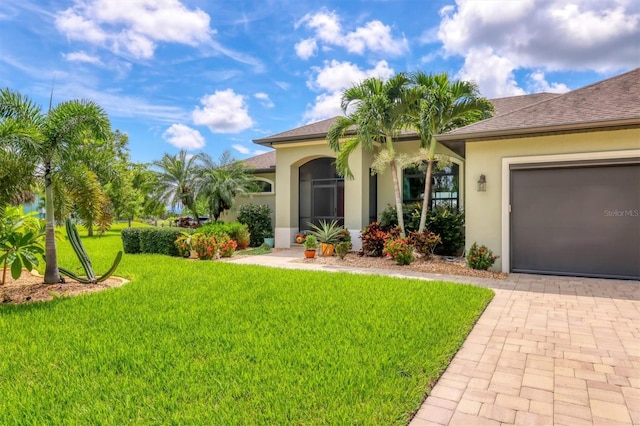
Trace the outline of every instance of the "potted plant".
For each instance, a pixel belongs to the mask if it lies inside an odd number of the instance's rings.
[[[268,244],[268,246],[273,249],[275,244],[273,232],[271,231],[266,231],[264,235],[264,243]]]
[[[314,258],[315,256],[318,245],[316,237],[313,235],[308,235],[305,239],[304,243],[305,251],[305,258]]]
[[[334,251],[334,245],[339,242],[343,232],[343,228],[339,225],[337,220],[329,222],[321,220],[320,225],[310,224],[312,229],[311,234],[314,235],[321,244],[322,256],[332,256]]]

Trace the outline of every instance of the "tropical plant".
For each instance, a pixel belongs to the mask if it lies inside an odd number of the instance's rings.
[[[375,257],[379,257],[383,255],[384,246],[386,241],[390,237],[389,233],[382,230],[378,222],[372,222],[361,231],[362,247],[362,251],[365,256]]]
[[[38,256],[43,255],[42,238],[44,234],[40,221],[31,214],[23,214],[21,209],[17,207],[7,207],[3,212],[0,222],[0,263],[2,266],[2,277],[0,281],[0,286],[6,282],[6,273],[8,268],[11,268],[11,276],[15,279],[19,279],[23,267],[30,271],[39,264]]]
[[[317,250],[318,246],[318,242],[316,237],[313,235],[308,235],[305,240],[304,242],[304,246],[306,250]]]
[[[347,241],[342,241],[336,245],[335,250],[341,260],[343,260],[350,251],[352,247],[351,242]]]
[[[470,248],[468,252],[466,257],[468,266],[472,268],[472,269],[485,270],[489,269],[495,262],[499,256],[494,255],[493,252],[484,245],[479,246],[475,241]]]
[[[183,257],[189,257],[190,253],[193,249],[192,240],[192,234],[184,232],[176,239],[175,244],[178,250],[179,255]]]
[[[319,225],[311,224],[308,225],[312,228],[311,229],[310,233],[315,236],[320,243],[329,244],[333,245],[339,242],[343,234],[344,229],[339,225],[337,219],[329,222],[323,220],[319,220]]]
[[[78,157],[88,161],[92,154],[100,155],[92,141],[108,141],[111,136],[110,121],[104,110],[94,102],[86,100],[74,100],[61,103],[54,107],[50,104],[47,113],[27,99],[16,93],[5,91],[2,95],[0,110],[3,121],[12,120],[16,125],[20,151],[34,156],[42,168],[45,193],[45,214],[46,218],[45,247],[46,268],[43,281],[48,284],[60,282],[58,267],[55,234],[55,217],[53,188],[56,177],[62,173],[65,165],[75,164]]]
[[[410,242],[407,238],[396,238],[387,240],[384,247],[384,254],[389,255],[399,265],[408,265],[414,260],[413,251],[413,247]]]
[[[409,241],[416,250],[427,258],[433,255],[435,249],[438,245],[442,243],[440,236],[428,230],[425,230],[421,232],[414,231],[409,233]]]
[[[199,217],[196,207],[196,198],[197,192],[199,167],[198,162],[204,156],[201,154],[189,155],[186,150],[181,150],[178,154],[172,155],[165,153],[161,159],[152,163],[155,168],[156,186],[157,184],[156,192],[160,200],[174,208],[180,204],[191,211],[196,219]]]
[[[122,257],[122,251],[118,251],[115,259],[108,271],[98,278],[94,273],[92,263],[81,240],[75,224],[74,225],[69,217],[65,221],[65,225],[68,239],[73,249],[85,272],[86,278],[78,275],[71,271],[60,267],[59,269],[60,273],[69,277],[83,284],[95,284],[106,280],[114,273],[118,266]]]
[[[436,144],[435,135],[490,117],[493,112],[493,105],[488,99],[481,97],[477,85],[469,81],[450,80],[446,73],[438,74],[427,74],[421,71],[414,73],[411,77],[412,82],[419,91],[421,96],[414,106],[411,116],[412,125],[420,138],[420,151],[416,158],[419,163],[426,162],[424,198],[418,231],[422,232],[425,228],[431,188],[433,165],[437,159],[435,154]],[[400,206],[396,205],[399,212]]]
[[[224,151],[217,162],[213,160],[207,155],[202,155],[202,165],[199,170],[198,177],[198,197],[202,197],[206,202],[210,217],[217,221],[223,212],[233,207],[236,196],[249,193],[253,191],[255,186],[254,179],[242,162],[235,160],[229,151]]]
[[[394,144],[401,131],[408,126],[410,108],[414,106],[419,96],[418,91],[409,89],[410,80],[406,74],[400,73],[385,81],[375,78],[369,78],[346,90],[342,95],[341,106],[345,115],[338,118],[327,134],[328,145],[337,153],[336,166],[338,173],[348,178],[354,178],[348,163],[350,154],[360,147],[376,153],[376,145],[380,143],[371,168],[377,173],[382,173],[389,165],[392,178],[396,205],[398,212],[402,211],[402,201],[398,177],[398,161]],[[404,236],[404,221],[400,212],[398,219],[401,235]],[[343,138],[355,128],[355,137]]]
[[[0,212],[3,212],[5,206],[9,204],[19,204],[22,200],[21,194],[30,194],[36,184],[35,170],[38,164],[38,156],[33,154],[41,137],[34,119],[38,116],[39,107],[29,99],[8,89],[0,89]]]

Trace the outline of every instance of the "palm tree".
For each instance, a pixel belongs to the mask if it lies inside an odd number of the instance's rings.
[[[421,161],[426,161],[425,185],[419,232],[424,231],[429,204],[429,196],[431,189],[431,181],[434,161],[436,160],[435,149],[437,143],[434,136],[471,123],[490,117],[493,112],[493,105],[488,99],[481,97],[478,88],[473,82],[450,80],[446,73],[438,74],[426,74],[422,72],[416,72],[411,77],[412,82],[421,93],[421,97],[414,106],[412,114],[412,125],[420,137]]]
[[[338,117],[337,122],[328,130],[327,139],[330,147],[337,153],[336,166],[338,173],[345,177],[352,179],[353,175],[348,164],[348,159],[351,153],[359,146],[374,152],[376,142],[380,144],[380,151],[375,157],[373,165],[374,172],[380,173],[389,165],[393,181],[398,221],[402,236],[405,236],[400,189],[397,172],[398,166],[394,145],[394,141],[403,129],[408,126],[408,115],[410,107],[417,101],[417,92],[409,87],[410,80],[406,74],[400,73],[386,81],[376,78],[369,78],[346,90],[342,95],[341,106],[345,116]],[[342,141],[347,132],[355,130],[355,137]],[[354,110],[347,113],[351,106]]]
[[[249,173],[243,163],[235,160],[229,151],[224,151],[217,163],[207,155],[202,155],[202,166],[200,170],[199,179],[198,196],[205,199],[208,207],[210,215],[216,222],[224,211],[233,207],[236,195],[246,194],[254,190],[255,185],[253,177]]]
[[[157,192],[160,199],[173,207],[180,204],[189,209],[193,213],[195,220],[199,218],[196,207],[196,200],[199,168],[198,161],[202,158],[202,154],[197,154],[192,156],[188,155],[187,150],[181,150],[178,154],[172,155],[165,153],[161,159],[152,163],[158,170],[155,172],[157,181]]]
[[[37,157],[32,154],[38,142],[40,136],[36,128],[33,124],[39,110],[36,104],[19,94],[6,89],[0,89],[0,211],[4,211],[4,207],[8,204],[18,204],[32,198],[34,188],[36,184],[35,171],[37,164]]]
[[[86,100],[75,100],[64,102],[54,107],[50,105],[47,113],[26,98],[7,89],[1,94],[2,100],[0,108],[2,117],[9,117],[17,123],[17,127],[28,129],[28,137],[20,137],[20,150],[36,159],[43,170],[45,194],[45,215],[46,219],[45,238],[45,253],[46,265],[44,282],[48,284],[60,282],[60,275],[58,270],[55,231],[53,185],[55,172],[60,171],[60,167],[69,161],[72,154],[82,147],[87,139],[107,140],[110,136],[110,121],[104,110],[94,102]]]

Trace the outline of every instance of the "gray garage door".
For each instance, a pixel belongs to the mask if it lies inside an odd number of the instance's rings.
[[[597,163],[533,164],[512,166],[510,173],[511,177],[511,266],[513,272],[524,272],[550,274],[601,277],[640,279],[640,158],[610,163]]]

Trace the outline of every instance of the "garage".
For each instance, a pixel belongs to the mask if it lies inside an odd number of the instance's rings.
[[[630,279],[640,279],[640,158],[620,160],[554,163],[514,164],[510,165],[510,252],[512,272]]]

